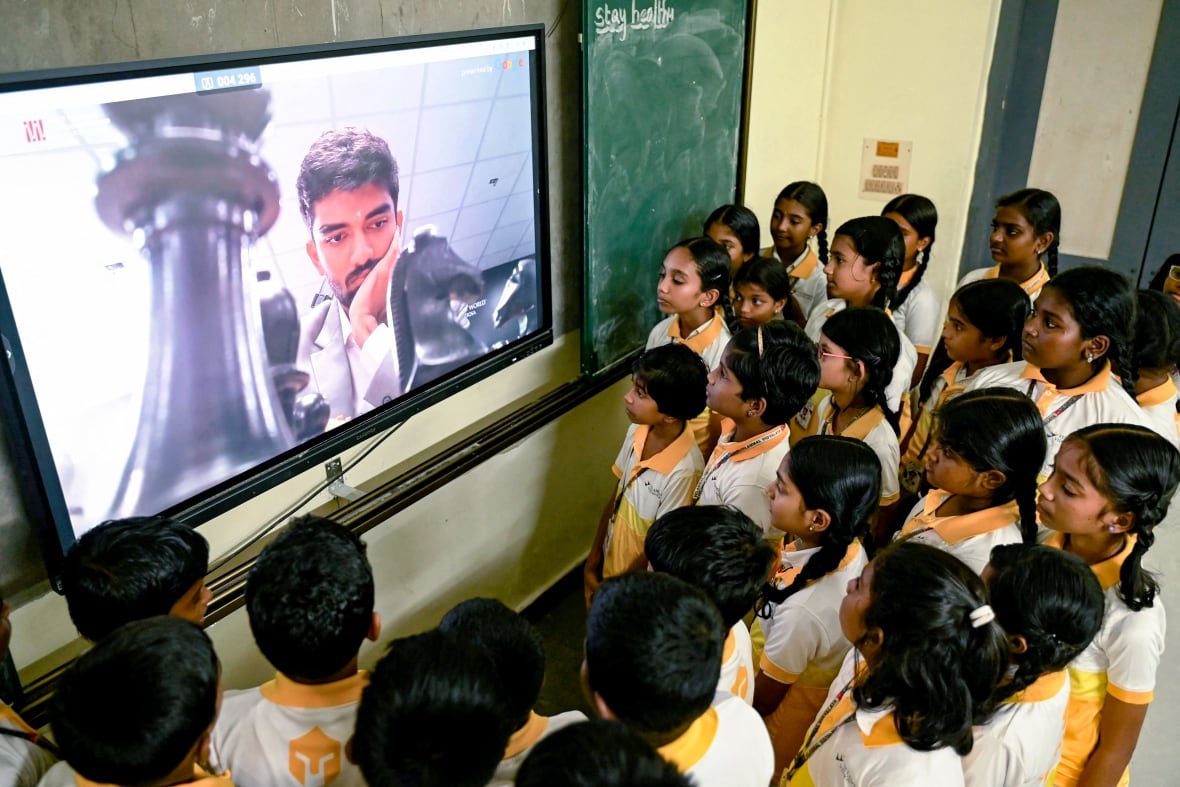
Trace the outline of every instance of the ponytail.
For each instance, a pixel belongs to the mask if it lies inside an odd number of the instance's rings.
[[[991,573],[988,590],[997,621],[1009,637],[1023,637],[1027,646],[1023,652],[1011,656],[1013,668],[1010,681],[998,686],[983,711],[990,712],[1031,685],[1044,674],[1062,670],[1087,647],[1100,630],[1105,610],[1104,593],[1092,570],[1080,559],[1062,550],[1040,545],[1001,545],[993,548],[990,557]]]
[[[807,508],[826,511],[831,523],[823,532],[820,550],[810,558],[792,582],[783,588],[773,581],[766,583],[760,593],[757,607],[759,618],[771,618],[774,607],[815,580],[835,570],[854,540],[866,543],[870,519],[877,509],[880,493],[881,468],[875,453],[862,441],[831,435],[803,437],[786,458],[788,476],[799,490]]]
[[[1098,424],[1079,429],[1066,439],[1081,442],[1089,453],[1089,461],[1083,463],[1090,481],[1105,497],[1114,511],[1132,516],[1132,524],[1127,534],[1136,538],[1134,546],[1120,569],[1119,596],[1133,612],[1153,606],[1159,587],[1157,580],[1142,565],[1142,560],[1155,541],[1154,528],[1166,517],[1168,506],[1180,483],[1180,452],[1165,439],[1149,429],[1135,425]]]
[[[901,307],[909,296],[922,280],[930,259],[931,249],[934,243],[938,218],[937,211],[932,201],[923,196],[915,194],[902,194],[890,200],[882,210],[881,215],[886,216],[891,213],[901,216],[917,234],[918,238],[929,238],[929,242],[922,252],[922,257],[910,282],[897,295],[892,308],[895,310]]]

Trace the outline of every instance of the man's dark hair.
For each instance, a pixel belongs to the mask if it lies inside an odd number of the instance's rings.
[[[543,738],[530,752],[516,776],[515,787],[691,787],[692,782],[634,732],[619,722],[596,719],[571,725]]]
[[[670,575],[654,572],[634,572],[605,580],[595,595],[587,618],[585,656],[588,685],[619,719],[641,734],[664,735],[690,723],[708,709],[716,690],[726,632],[719,612],[704,592]]]
[[[670,574],[704,591],[716,604],[727,628],[731,628],[750,611],[777,558],[775,550],[765,541],[762,529],[742,512],[730,506],[682,506],[657,518],[646,535],[644,551],[653,570]]]
[[[245,593],[251,630],[262,654],[282,673],[297,680],[320,680],[341,671],[355,657],[370,628],[374,606],[374,580],[362,540],[341,525],[323,517],[307,516],[294,522],[262,551],[250,572]]]
[[[545,672],[545,655],[542,640],[532,625],[519,614],[498,600],[487,598],[474,598],[460,603],[445,615],[439,625],[440,630],[456,634],[486,651],[493,663],[496,677],[507,695],[506,711],[513,724],[513,730],[518,729],[526,723],[530,713],[540,694]]]
[[[365,129],[347,127],[326,131],[313,143],[302,162],[296,185],[301,215],[309,230],[313,225],[315,204],[334,191],[352,191],[367,185],[376,184],[386,189],[391,196],[396,211],[399,191],[398,165],[386,142]]]
[[[82,535],[65,557],[62,582],[70,616],[79,634],[96,642],[127,622],[165,614],[207,573],[209,548],[206,539],[189,526],[164,517],[136,517],[104,522]]]
[[[127,623],[95,645],[93,649],[82,655],[61,679],[51,705],[52,728],[64,760],[82,777],[103,784],[138,785],[156,784],[182,764],[215,721],[219,688],[219,664],[211,642],[200,626],[167,615]]]
[[[393,641],[374,671],[360,701],[352,747],[354,758],[370,787],[482,787],[491,779],[502,757],[513,727],[506,711],[507,699],[486,653],[457,634],[435,630]]]

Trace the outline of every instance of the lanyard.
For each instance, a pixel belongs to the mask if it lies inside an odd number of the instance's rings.
[[[845,724],[855,718],[855,711],[839,721],[830,729],[816,740],[816,735],[826,717],[833,711],[851,688],[855,678],[853,678],[839,691],[831,702],[822,710],[799,751],[791,762],[783,776],[781,784],[788,784],[793,777],[819,748],[823,745]]]
[[[751,441],[737,450],[730,452],[724,452],[720,459],[713,463],[712,456],[716,456],[718,448],[715,448],[710,460],[709,464],[695,488],[692,499],[694,504],[698,502],[702,495],[704,487],[707,481],[715,476],[716,472],[729,461],[733,461],[736,455],[745,453],[768,441],[780,436],[786,427],[780,425],[762,436]]]
[[[1081,395],[1073,395],[1065,402],[1050,414],[1044,417],[1043,423],[1046,427],[1077,402],[1081,397]],[[1026,394],[1031,400],[1035,387],[1036,381],[1031,379]]]

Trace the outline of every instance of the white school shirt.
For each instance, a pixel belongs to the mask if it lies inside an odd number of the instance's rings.
[[[245,787],[256,785],[301,787],[316,784],[332,787],[363,787],[365,783],[358,767],[348,759],[345,748],[354,731],[357,708],[362,692],[368,681],[368,672],[361,671],[349,678],[326,684],[299,684],[280,674],[273,680],[256,688],[225,692],[210,743],[210,758],[215,766],[230,770],[236,783]]]
[[[1006,700],[987,723],[973,727],[973,749],[962,761],[966,787],[1034,787],[1045,784],[1060,759],[1066,709],[1070,694],[1070,684],[1067,672],[1063,670],[1043,675],[1016,696]]]
[[[745,623],[739,620],[730,630],[724,643],[723,658],[717,692],[726,692],[739,697],[752,706],[754,695],[754,676],[751,635]]]
[[[916,352],[929,354],[940,337],[942,326],[942,301],[923,278],[913,289],[902,304],[892,311],[891,316],[896,327],[913,345]],[[898,290],[902,289],[903,285],[899,283]]]
[[[710,372],[719,366],[725,348],[731,338],[731,334],[725,323],[723,310],[715,308],[713,317],[697,328],[685,338],[680,338],[679,315],[671,315],[660,322],[650,331],[644,350],[672,343],[682,343],[695,351],[702,359]]]
[[[1023,360],[989,367],[981,370],[971,377],[966,387],[967,391],[990,387],[1005,387],[1015,389],[1028,396],[1037,406],[1046,422],[1045,429],[1048,447],[1038,480],[1042,482],[1051,474],[1056,454],[1068,435],[1086,426],[1102,423],[1130,424],[1148,427],[1147,419],[1140,408],[1112,374],[1108,361],[1097,374],[1084,384],[1072,389],[1058,389],[1046,381],[1039,369]],[[1075,396],[1079,397],[1066,409],[1061,409]]]
[[[62,761],[51,767],[36,787],[111,787],[111,785],[101,785],[86,779],[71,768],[66,762]],[[199,766],[194,766],[193,780],[179,783],[175,787],[235,787],[230,774],[216,775],[210,775],[201,770]],[[250,787],[243,784],[238,787]]]
[[[1165,438],[1174,446],[1180,448],[1180,414],[1177,410],[1178,389],[1174,381],[1170,378],[1162,384],[1137,395],[1135,399],[1143,412],[1150,428]]]
[[[658,748],[660,755],[677,767],[680,772],[690,777],[695,787],[766,787],[773,777],[774,759],[770,739],[760,715],[742,699],[726,693],[718,693],[709,709],[691,724],[684,734],[670,743]]]
[[[808,736],[814,743],[835,726],[835,730],[827,740],[815,750],[790,781],[783,780],[784,787],[840,787],[847,784],[862,787],[896,787],[900,785],[955,787],[964,784],[961,757],[948,745],[932,751],[919,751],[909,747],[897,731],[891,705],[873,709],[857,708],[848,684],[856,673],[856,664],[863,661],[854,648],[849,651],[839,674],[832,684],[823,708],[830,708],[838,695],[843,695],[828,714],[818,717]]]
[[[932,488],[913,508],[896,538],[904,538],[929,545],[955,556],[977,574],[981,574],[990,559],[991,549],[996,546],[1021,543],[1023,539],[1019,523],[1018,504],[1014,501],[967,514],[951,516],[937,516],[936,509],[952,495],[942,490]]]
[[[36,787],[43,776],[56,763],[56,758],[42,747],[26,739],[4,735],[0,735],[0,784],[13,787]],[[31,733],[35,732],[6,704],[0,702],[0,726],[24,733]]]
[[[1034,276],[1027,280],[1019,283],[1029,297],[1030,302],[1034,304],[1042,289],[1049,281],[1050,277],[1045,264],[1041,263],[1039,270]],[[957,286],[956,290],[971,282],[987,279],[994,279],[999,278],[1000,264],[995,265],[970,271],[962,277]]]
[[[894,367],[890,382],[885,391],[888,407],[895,412],[899,411],[902,397],[911,386],[911,378],[917,362],[917,352],[914,345],[899,328],[898,335],[900,350],[898,360]],[[828,318],[847,307],[847,303],[842,299],[835,298],[826,300],[819,304],[810,312],[804,331],[812,341],[818,343],[824,324]]]
[[[841,436],[858,439],[866,443],[878,457],[882,469],[880,496],[880,505],[885,506],[896,502],[900,495],[899,473],[900,451],[898,439],[880,407],[876,406],[862,415],[845,428]],[[792,444],[807,436],[832,434],[831,421],[834,414],[833,396],[823,396],[817,405],[805,404],[792,421]]]
[[[808,245],[796,259],[790,262],[785,261],[778,257],[777,251],[773,245],[762,250],[761,256],[779,259],[791,280],[791,291],[804,315],[808,315],[816,304],[826,299],[827,278],[814,250]]]
[[[1165,645],[1166,616],[1162,600],[1157,594],[1151,606],[1133,612],[1118,595],[1119,571],[1133,549],[1136,539],[1130,535],[1119,555],[1090,566],[1105,592],[1105,613],[1099,633],[1091,643],[1069,666],[1071,693],[1066,713],[1066,733],[1054,784],[1059,787],[1075,784],[1087,760],[1097,744],[1102,707],[1108,695],[1126,703],[1146,705],[1153,700],[1157,672]],[[1059,548],[1064,546],[1064,534],[1053,532],[1044,543]],[[1123,773],[1119,785],[1128,784],[1129,769]]]
[[[763,529],[764,538],[776,541],[779,533],[770,522],[770,501],[765,489],[775,480],[779,464],[789,451],[788,426],[780,425],[740,443],[733,442],[733,423],[727,419],[723,423],[723,434],[706,464],[697,487],[698,494],[694,494],[695,505],[730,505],[742,512]]]
[[[511,787],[514,783],[518,770],[534,746],[549,735],[569,725],[586,721],[586,715],[579,711],[569,711],[545,718],[532,711],[524,726],[512,734],[506,747],[505,754],[487,787]]]

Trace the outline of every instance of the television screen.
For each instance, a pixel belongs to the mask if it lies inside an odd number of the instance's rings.
[[[551,342],[544,132],[542,26],[10,76],[0,83],[0,197],[11,232],[0,259],[0,329],[8,356],[5,416],[10,433],[19,435],[35,493],[65,550],[80,533],[107,518],[167,513],[198,522]]]

